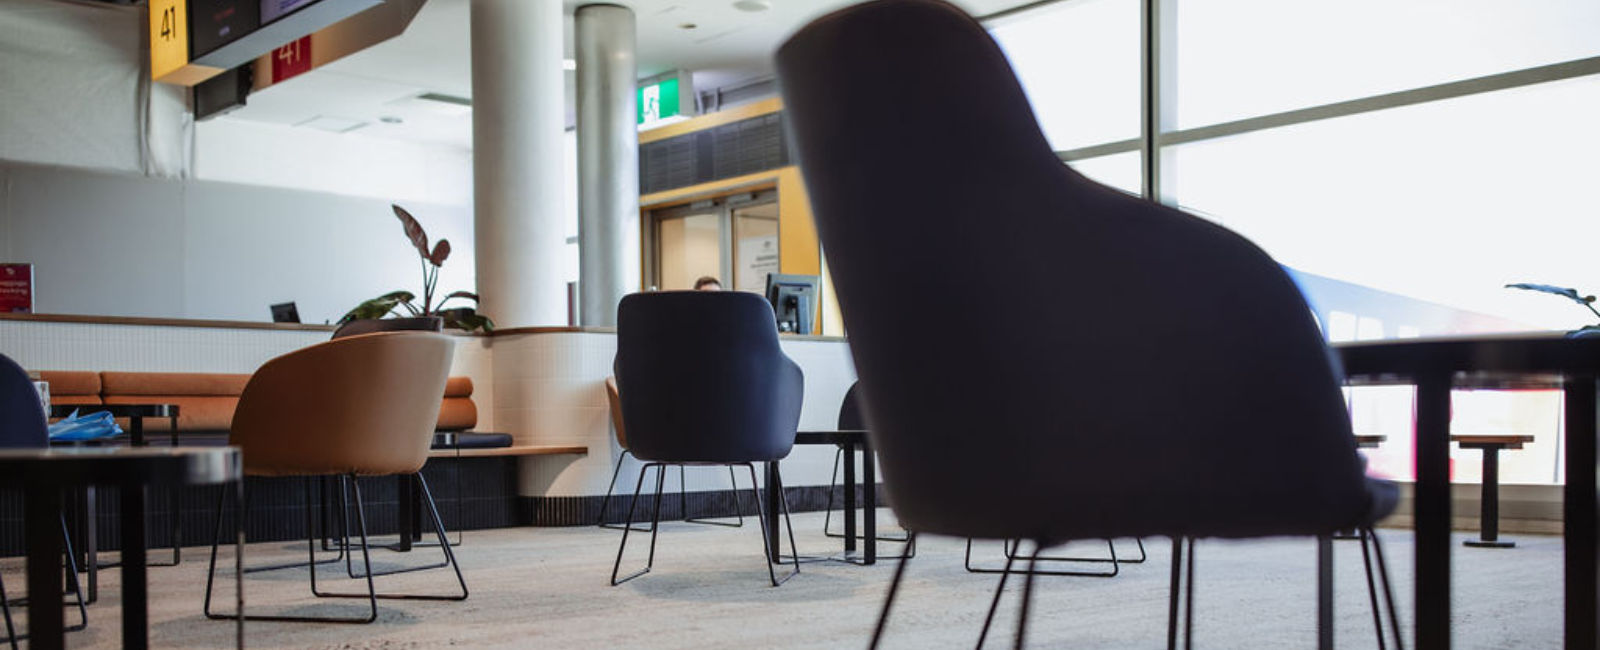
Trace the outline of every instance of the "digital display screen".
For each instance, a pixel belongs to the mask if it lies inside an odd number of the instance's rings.
[[[264,25],[273,22],[279,18],[303,7],[317,2],[317,0],[259,0],[260,8],[260,23]]]
[[[246,35],[260,27],[260,0],[190,0],[191,58],[197,58],[213,51]]]

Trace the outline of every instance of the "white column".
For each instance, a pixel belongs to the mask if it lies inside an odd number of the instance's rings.
[[[562,3],[551,0],[471,0],[471,21],[476,271],[481,310],[502,327],[566,325],[567,313],[563,258],[566,249],[563,221],[563,24]]]
[[[641,260],[639,212],[638,145],[636,115],[637,68],[635,54],[636,30],[633,11],[615,4],[593,4],[580,7],[575,13],[577,142],[578,154],[580,277],[580,324],[587,326],[615,326],[617,302],[628,293],[638,291],[641,278]]]

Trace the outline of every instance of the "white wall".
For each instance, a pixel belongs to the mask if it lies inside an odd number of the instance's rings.
[[[0,260],[35,264],[37,313],[270,321],[267,305],[295,300],[304,322],[333,321],[361,301],[397,289],[421,293],[421,263],[386,200],[207,181],[175,181],[112,173],[0,163]],[[462,205],[404,202],[433,239],[449,238],[453,252],[440,275],[440,292],[472,288],[475,283],[470,209]]]
[[[91,3],[71,3],[54,0],[6,0],[0,3],[0,160],[94,168],[175,177],[187,174],[189,124],[184,93],[176,88],[148,82],[148,51],[144,48],[146,7]]]
[[[472,152],[467,148],[366,136],[359,131],[347,133],[334,133],[311,128],[243,121],[224,117],[198,123],[196,130],[195,175],[197,179],[316,191],[325,193],[451,205],[470,205],[472,198]]]

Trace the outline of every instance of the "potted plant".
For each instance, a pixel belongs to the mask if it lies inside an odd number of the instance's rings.
[[[479,299],[477,294],[464,291],[454,291],[435,302],[435,289],[440,268],[452,250],[447,239],[439,239],[430,250],[428,237],[421,225],[408,211],[397,205],[392,205],[393,211],[402,224],[405,232],[421,258],[423,277],[423,294],[421,304],[416,303],[416,295],[408,291],[396,291],[365,301],[345,314],[340,320],[339,324],[362,319],[380,319],[390,315],[405,314],[415,318],[439,317],[445,326],[470,331],[492,331],[494,326],[492,320],[476,311],[475,306],[445,308],[446,303],[454,299],[470,300],[475,305]]]
[[[1593,295],[1583,296],[1575,288],[1563,288],[1550,285],[1527,283],[1506,284],[1506,288],[1512,288],[1547,293],[1564,297],[1584,306],[1599,319],[1600,312],[1593,305],[1597,297]],[[1569,336],[1575,337],[1600,335],[1600,324],[1591,324],[1570,332]]]

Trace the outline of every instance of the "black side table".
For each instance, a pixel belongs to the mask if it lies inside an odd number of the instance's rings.
[[[0,450],[0,486],[23,489],[25,496],[25,513],[28,591],[31,601],[41,605],[28,608],[31,647],[49,650],[64,647],[64,617],[60,606],[41,606],[61,602],[64,593],[58,571],[64,547],[56,531],[63,490],[104,484],[121,488],[122,596],[123,615],[122,646],[141,650],[149,647],[146,565],[145,488],[152,485],[166,486],[232,484],[237,507],[243,508],[242,467],[238,448],[187,448],[87,447],[37,450]],[[237,604],[242,612],[244,599],[242,582],[244,531],[242,519],[236,521],[237,564],[235,570]],[[243,618],[235,629],[237,646],[243,648]]]
[[[171,446],[177,447],[177,423],[181,408],[174,404],[110,404],[88,405],[56,404],[51,407],[51,418],[65,418],[75,411],[88,412],[107,411],[115,418],[129,418],[129,443],[138,448],[149,444],[144,434],[144,419],[149,418],[163,418],[169,420],[169,441]],[[95,486],[84,486],[81,493],[82,510],[73,518],[72,529],[82,555],[80,565],[87,575],[86,604],[98,602],[98,569],[103,568],[116,568],[116,564],[99,564],[97,526],[95,511]],[[181,537],[182,533],[178,490],[172,489],[170,498],[173,560],[170,565],[164,564],[155,566],[176,566],[181,563]]]
[[[1520,449],[1535,438],[1531,435],[1520,434],[1500,435],[1453,434],[1450,439],[1464,449],[1480,449],[1483,455],[1480,514],[1480,538],[1462,541],[1465,546],[1483,548],[1515,548],[1515,541],[1498,539],[1499,488],[1498,482],[1498,452],[1503,449]]]

